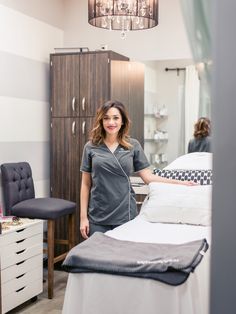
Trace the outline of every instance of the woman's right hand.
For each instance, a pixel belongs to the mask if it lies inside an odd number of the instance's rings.
[[[80,225],[80,230],[81,234],[84,239],[88,239],[89,233],[89,223],[88,218],[83,218],[82,220],[81,218]]]

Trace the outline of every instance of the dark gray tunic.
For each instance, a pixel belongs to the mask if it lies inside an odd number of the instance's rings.
[[[211,141],[210,137],[204,137],[200,139],[195,139],[195,138],[191,140],[190,141],[188,145],[188,153],[199,152],[211,152]]]
[[[130,182],[129,178],[132,173],[149,167],[149,163],[139,142],[134,139],[130,139],[130,141],[133,146],[130,150],[125,149],[119,145],[113,154],[104,143],[97,146],[88,141],[84,148],[81,169],[82,172],[87,172],[91,173],[92,183],[90,195],[88,213],[90,221],[97,224],[108,225],[120,225],[134,218],[137,214],[137,208],[135,198],[135,194]]]

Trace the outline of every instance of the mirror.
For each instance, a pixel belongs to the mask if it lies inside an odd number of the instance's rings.
[[[163,168],[179,156],[185,154],[185,108],[184,103],[185,81],[185,67],[194,64],[193,59],[180,59],[178,60],[167,60],[145,61],[140,61],[145,65],[144,104],[144,150],[152,167]]]

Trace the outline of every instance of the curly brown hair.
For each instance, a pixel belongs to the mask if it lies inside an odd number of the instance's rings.
[[[119,131],[118,136],[118,141],[120,145],[129,150],[132,146],[130,143],[129,131],[131,122],[128,116],[128,114],[126,110],[124,105],[120,102],[116,100],[109,100],[99,107],[97,111],[94,123],[93,128],[90,133],[90,139],[93,144],[98,145],[104,142],[105,136],[106,138],[106,133],[103,126],[103,119],[107,112],[110,108],[114,108],[118,109],[122,117],[122,125]]]
[[[196,123],[195,122],[194,129],[194,137],[197,139],[199,139],[210,135],[211,129],[211,123],[209,118],[205,117],[200,117]]]

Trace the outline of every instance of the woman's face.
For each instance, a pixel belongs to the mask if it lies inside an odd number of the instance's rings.
[[[106,113],[103,118],[103,126],[105,131],[107,135],[115,135],[117,136],[120,129],[122,125],[122,117],[120,112],[117,108],[111,107]]]

